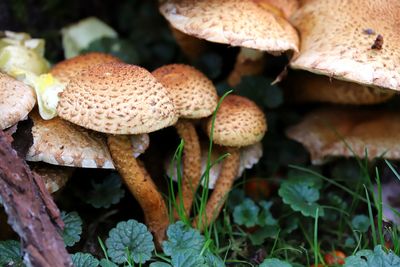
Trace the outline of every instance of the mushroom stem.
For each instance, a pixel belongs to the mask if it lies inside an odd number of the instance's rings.
[[[189,216],[194,197],[201,178],[201,151],[199,139],[195,128],[193,124],[190,120],[180,119],[175,125],[178,134],[184,141],[183,156],[182,161],[183,165],[182,190],[181,194],[182,198],[181,200],[179,194],[176,198],[176,202],[178,206],[182,203],[181,209],[185,212],[186,216]],[[175,219],[179,219],[179,215],[177,210],[175,210],[174,215]]]
[[[240,150],[236,148],[227,147],[225,151],[231,154],[223,160],[220,175],[216,183],[214,190],[211,195],[207,203],[205,213],[197,216],[193,222],[193,227],[198,228],[201,232],[210,225],[218,216],[232,187],[234,181],[239,169],[240,161]]]
[[[265,60],[263,52],[257,50],[245,48],[241,48],[236,60],[234,67],[227,80],[228,84],[231,86],[235,86],[239,84],[242,78],[242,77],[250,75],[256,75],[262,73],[264,69],[265,64]]]
[[[145,221],[149,229],[153,234],[158,247],[165,237],[165,232],[169,224],[169,220],[167,208],[163,198],[150,176],[140,162],[133,157],[132,153],[131,144],[129,136],[124,135],[118,136],[110,136],[108,138],[108,145],[116,168],[121,175],[124,182],[137,200],[144,211]]]

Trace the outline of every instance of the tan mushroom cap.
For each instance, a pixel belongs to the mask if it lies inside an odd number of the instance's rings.
[[[362,1],[332,0],[318,1],[312,0],[306,2],[292,17],[293,24],[299,30],[302,42],[299,55],[291,63],[291,68],[302,69],[340,79],[367,85],[376,86],[400,91],[400,28],[398,22],[400,15],[400,1],[396,0]],[[378,34],[383,35],[383,45],[381,49],[372,49]]]
[[[295,73],[291,73],[284,82],[288,100],[295,102],[323,102],[340,104],[363,105],[371,105],[385,102],[395,96],[395,91],[391,91],[375,87],[370,87],[365,85],[333,79],[322,75],[317,75],[307,72],[297,72]]]
[[[0,72],[0,129],[2,130],[7,128],[15,124],[19,121],[26,117],[33,108],[36,102],[36,98],[34,90],[29,86],[5,74]]]
[[[33,144],[29,150],[27,156],[27,161],[43,161],[51,164],[58,165],[89,168],[114,168],[112,160],[106,144],[106,140],[99,134],[82,128],[72,124],[57,117],[50,120],[43,120],[37,112],[33,111],[30,116],[34,123],[32,130],[33,138]]]
[[[108,54],[97,52],[90,52],[92,53],[83,54],[60,62],[53,67],[50,72],[53,76],[57,78],[60,82],[67,83],[71,80],[71,78],[78,74],[83,70],[94,65],[102,64],[107,63],[122,62],[118,58]]]
[[[32,170],[36,173],[40,175],[40,176],[43,180],[47,190],[51,193],[54,193],[63,187],[64,187],[73,174],[74,168],[66,167],[56,166],[49,164],[35,164],[32,168]]]
[[[307,115],[300,123],[289,128],[286,133],[288,137],[297,141],[303,144],[311,154],[311,159],[314,164],[322,164],[328,157],[337,156],[352,157],[357,156],[364,159],[367,148],[369,160],[379,157],[396,160],[400,159],[400,145],[398,141],[400,137],[400,112],[393,111],[373,110],[347,109],[332,108],[314,111]]]
[[[256,1],[248,0],[226,0],[222,1],[218,0],[166,0],[161,3],[160,7],[160,11],[171,24],[175,28],[184,33],[190,35],[213,42],[228,44],[234,46],[238,46],[273,52],[298,51],[299,39],[295,30],[284,18],[265,8]]]
[[[110,134],[136,134],[152,132],[171,125],[177,121],[177,117],[174,106],[167,93],[166,89],[146,70],[137,66],[119,63],[111,63],[109,64],[97,65],[83,71],[72,79],[65,89],[60,95],[59,103],[57,109],[58,115],[62,118],[89,129]]]
[[[267,130],[267,124],[265,116],[262,110],[252,101],[244,97],[235,95],[228,95],[222,102],[217,112],[214,125],[213,142],[220,145],[226,146],[239,147],[251,145],[261,140]],[[207,120],[207,133],[210,137],[212,122],[212,117]]]
[[[210,79],[209,79],[202,73],[193,67],[182,64],[171,64],[160,67],[151,73],[157,78],[157,80],[167,89],[168,93],[171,98],[180,117],[193,119],[207,117],[213,113],[218,103],[218,96],[215,87]]]
[[[253,0],[258,3],[263,7],[266,8],[274,12],[273,8],[279,9],[275,12],[281,12],[284,17],[289,19],[291,15],[299,8],[300,4],[298,0]]]

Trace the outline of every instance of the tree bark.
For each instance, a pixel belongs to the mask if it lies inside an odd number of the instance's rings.
[[[24,160],[18,156],[17,152],[11,147],[10,138],[4,132],[0,130],[0,195],[2,199],[3,205],[8,216],[8,222],[20,237],[22,241],[24,262],[28,266],[48,267],[61,266],[72,266],[72,262],[60,235],[60,231],[64,226],[58,209],[40,177],[32,172]]]

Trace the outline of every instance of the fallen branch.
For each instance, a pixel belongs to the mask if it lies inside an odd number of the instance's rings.
[[[25,264],[29,266],[51,267],[58,266],[73,266],[69,255],[65,248],[64,243],[58,231],[63,228],[63,223],[60,217],[60,213],[51,196],[47,191],[42,180],[38,175],[31,172],[25,161],[18,156],[16,151],[11,147],[10,137],[0,130],[0,195],[2,199],[5,210],[8,215],[8,222],[20,237],[22,241],[24,258]]]

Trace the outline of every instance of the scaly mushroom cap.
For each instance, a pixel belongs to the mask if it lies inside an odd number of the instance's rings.
[[[74,170],[74,168],[56,166],[48,164],[36,164],[32,167],[32,171],[33,171],[38,174],[43,180],[47,190],[52,194],[53,193],[54,193],[60,189],[65,186],[69,179],[72,175]]]
[[[27,156],[27,161],[43,161],[51,164],[58,165],[89,168],[114,168],[112,160],[106,144],[106,140],[99,134],[82,128],[72,124],[57,117],[50,120],[43,120],[35,110],[29,114],[34,123],[32,130],[33,138],[33,144],[29,150]]]
[[[213,142],[219,145],[237,147],[248,146],[260,141],[263,137],[267,129],[267,125],[265,116],[262,110],[252,101],[244,97],[235,95],[228,95],[222,102],[217,112],[214,125]],[[207,120],[207,133],[210,137],[212,122],[212,117]]]
[[[165,0],[160,6],[160,11],[173,26],[184,33],[213,42],[228,44],[234,46],[238,46],[251,48],[273,52],[298,51],[299,39],[295,30],[283,17],[277,15],[265,8],[256,1],[248,0],[227,0],[223,1],[217,0]]]
[[[335,79],[331,79],[326,76],[319,75],[303,72],[299,72],[288,76],[285,81],[287,98],[296,102],[324,102],[340,104],[363,105],[371,105],[385,102],[390,99],[395,95],[395,91],[391,91],[375,87],[371,87],[351,82],[342,81]]]
[[[169,64],[161,67],[152,72],[158,81],[167,89],[168,93],[171,98],[180,117],[193,119],[206,117],[212,114],[216,107],[218,102],[218,96],[215,88],[211,80],[210,80],[202,73],[196,69],[188,65],[180,64]]]
[[[0,129],[2,130],[7,128],[15,124],[19,121],[26,117],[33,108],[36,102],[36,98],[34,90],[29,86],[5,74],[0,72]]]
[[[329,109],[318,110],[310,113],[298,124],[289,128],[286,133],[288,137],[302,143],[310,153],[313,164],[321,164],[328,156],[339,156],[350,157],[357,156],[361,158],[365,158],[365,151],[367,148],[369,160],[380,157],[396,160],[400,159],[400,146],[398,141],[400,136],[400,113],[393,111],[385,111],[331,108]]]
[[[400,91],[400,28],[398,22],[400,15],[400,1],[395,0],[363,1],[331,0],[320,1],[312,0],[306,2],[292,17],[293,24],[300,32],[302,42],[299,55],[291,63],[291,68],[302,69],[340,79],[368,85],[382,87]],[[383,36],[383,45],[379,40],[378,35]]]
[[[273,12],[282,12],[281,16],[283,16],[286,18],[290,18],[290,17],[299,7],[300,6],[298,0],[253,0],[256,2],[260,4],[261,6],[270,10]],[[276,11],[272,10],[275,8],[279,10]]]
[[[108,54],[97,52],[92,52],[85,54],[81,55],[62,61],[57,64],[51,69],[50,73],[60,81],[60,82],[67,83],[71,80],[71,78],[78,74],[83,70],[94,65],[102,64],[107,63],[113,63],[122,62],[118,58]]]
[[[133,134],[148,133],[174,124],[178,118],[175,112],[174,106],[167,93],[166,89],[146,70],[137,66],[119,63],[109,63],[95,66],[85,70],[73,78],[61,94],[57,109],[58,115],[64,119],[89,129],[110,134]]]

